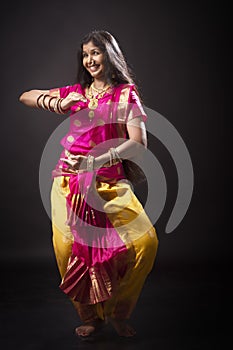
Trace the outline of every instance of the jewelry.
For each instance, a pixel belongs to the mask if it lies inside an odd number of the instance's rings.
[[[94,83],[92,83],[88,89],[86,95],[90,101],[89,100],[88,107],[90,110],[88,115],[89,115],[90,122],[94,117],[94,111],[98,106],[98,101],[105,93],[108,89],[109,89],[110,85],[108,85],[104,88],[102,89],[98,89],[94,87]],[[93,91],[97,92],[97,93],[94,97]]]
[[[48,109],[45,103],[46,97],[49,97],[48,93],[47,95],[46,93],[43,97],[41,102],[42,108],[46,110],[47,109]]]
[[[112,150],[110,147],[109,152],[109,157],[110,155],[109,163],[110,168],[113,164],[113,157]]]
[[[117,150],[118,149],[111,147],[113,148],[110,148],[108,152],[110,157],[109,162],[109,166],[111,167],[113,165],[117,164],[118,162],[122,162],[122,159],[121,159]]]
[[[98,104],[98,99],[95,98],[95,97],[91,97],[93,98],[90,98],[90,102],[88,104],[88,108],[92,110],[95,110],[97,108]]]
[[[117,148],[112,149],[114,150],[115,155],[116,159],[118,159],[119,162],[122,162],[122,159],[121,159],[118,151]]]
[[[63,99],[64,98],[60,98],[57,105],[58,110],[60,114],[65,114],[66,112],[63,108],[62,110],[61,103]]]
[[[91,89],[98,93],[99,95],[102,94],[102,96],[99,97],[102,97],[103,96],[103,93],[107,91],[107,89],[111,86],[107,85],[105,88],[99,89],[94,87],[94,83],[91,84]]]
[[[92,172],[94,169],[94,163],[95,159],[94,156],[90,155],[88,155],[87,160],[87,170],[88,172]]]
[[[47,94],[43,94],[39,95],[36,101],[37,106],[38,108],[42,108],[51,112],[55,112],[59,114],[66,114],[67,111],[63,109],[62,110],[61,103],[63,99],[64,98],[62,98],[51,96]],[[54,100],[55,99],[53,107],[51,104],[51,101]],[[46,99],[48,96],[49,100],[47,102]]]
[[[55,113],[59,113],[58,109],[58,105],[59,99],[58,97],[55,101],[54,106],[54,111]]]
[[[42,108],[41,107],[39,103],[40,98],[43,96],[44,96],[44,94],[40,94],[37,99],[37,103],[36,101],[38,108]]]
[[[110,163],[112,163],[113,165],[114,160],[120,162],[122,162],[122,159],[121,159],[119,154],[117,150],[117,149],[112,147],[112,148],[109,149],[110,157]]]
[[[48,110],[52,112],[54,112],[54,107],[51,106],[51,101],[54,99],[56,99],[56,97],[54,97],[50,98],[50,100],[48,102]]]

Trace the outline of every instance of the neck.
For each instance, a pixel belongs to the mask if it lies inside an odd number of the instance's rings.
[[[106,81],[98,79],[94,79],[93,84],[94,87],[99,90],[104,89],[107,85]]]

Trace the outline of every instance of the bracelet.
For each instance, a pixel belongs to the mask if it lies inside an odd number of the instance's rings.
[[[119,162],[122,162],[122,160],[116,148],[114,148],[115,156],[115,158],[119,160]]]
[[[43,108],[44,110],[48,110],[51,112],[55,112],[59,114],[66,114],[66,110],[62,109],[61,104],[63,98],[55,97],[56,96],[51,96],[47,94],[40,94],[37,99],[36,103],[38,108]],[[50,97],[49,101],[47,106],[45,102],[46,98],[46,97]],[[55,100],[54,105],[52,108],[51,102],[54,98]]]
[[[59,98],[56,98],[54,105],[54,112],[59,113],[58,108],[58,106]]]
[[[66,114],[66,111],[62,109],[61,104],[61,103],[63,100],[63,98],[60,98],[57,105],[58,110],[60,114]]]
[[[40,94],[37,99],[36,103],[38,107],[38,108],[42,108],[41,107],[39,103],[40,98],[43,96],[44,96],[44,94]]]
[[[50,110],[49,106],[48,107],[47,105],[46,107],[45,99],[46,101],[46,97],[50,97],[50,95],[46,94],[41,94],[37,99],[37,105],[39,108],[43,108],[45,110]],[[43,96],[42,101],[41,99],[41,104],[40,106],[39,101],[42,96]],[[51,98],[52,99],[51,97],[48,103],[48,105],[49,105]]]
[[[41,102],[42,108],[46,110],[48,110],[48,109],[45,103],[46,97],[51,97],[47,94],[46,93],[43,97],[42,101]]]
[[[61,107],[61,103],[62,99],[60,97],[57,104],[57,109],[59,114],[62,114]]]
[[[87,170],[88,172],[92,172],[94,169],[94,163],[95,159],[94,156],[90,155],[88,155],[87,160]]]
[[[63,99],[64,98],[56,98],[54,105],[54,112],[58,113],[59,114],[64,114],[67,112],[61,108],[61,103]]]
[[[110,167],[113,163],[114,165],[114,160],[119,160],[117,161],[122,162],[122,159],[120,157],[118,152],[116,148],[111,148],[109,149],[110,157]]]
[[[109,157],[110,155],[109,163],[110,168],[113,164],[113,157],[112,150],[110,147],[109,152]]]
[[[48,110],[52,112],[54,112],[54,107],[51,106],[51,102],[53,99],[57,99],[56,98],[54,95],[53,98],[52,96],[48,102]]]

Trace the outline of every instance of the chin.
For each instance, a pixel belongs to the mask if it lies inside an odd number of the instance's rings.
[[[101,78],[102,76],[103,75],[98,72],[96,72],[91,74],[93,78]]]
[[[103,73],[102,70],[98,70],[100,71],[93,72],[89,72],[93,78],[98,78],[96,79],[101,78],[103,77]]]

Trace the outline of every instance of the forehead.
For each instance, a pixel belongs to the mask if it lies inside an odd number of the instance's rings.
[[[88,52],[98,49],[99,50],[101,49],[97,46],[91,41],[87,42],[89,43],[83,44],[83,51]]]

